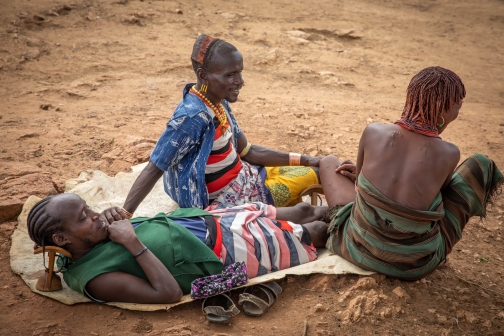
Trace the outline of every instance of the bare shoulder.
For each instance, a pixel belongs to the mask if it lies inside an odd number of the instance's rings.
[[[363,132],[362,136],[365,137],[371,137],[377,135],[382,135],[387,132],[393,130],[393,129],[392,125],[388,124],[377,123],[374,123],[367,125]]]
[[[442,148],[446,155],[456,156],[460,156],[460,151],[458,147],[454,144],[443,140],[442,143],[443,144]]]
[[[450,142],[444,141],[442,141],[442,146],[440,146],[441,151],[442,149],[442,154],[445,159],[447,163],[455,165],[459,162],[460,158],[460,151],[458,147],[454,144]]]
[[[370,123],[372,124],[367,125],[364,131],[365,132],[376,132],[383,131],[389,129],[392,124],[374,123]]]
[[[392,137],[395,137],[396,133],[398,133],[397,129],[397,125],[391,124],[374,123],[367,125],[363,132],[361,141],[365,143],[374,143],[378,142],[381,143],[388,140]]]

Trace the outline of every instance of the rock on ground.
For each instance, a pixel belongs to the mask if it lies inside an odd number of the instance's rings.
[[[0,169],[0,189],[2,192],[0,195],[0,223],[10,220],[15,219],[20,212],[24,203],[29,196],[33,195],[44,198],[58,193],[51,178],[47,175],[41,172],[40,168],[20,163],[3,163]]]

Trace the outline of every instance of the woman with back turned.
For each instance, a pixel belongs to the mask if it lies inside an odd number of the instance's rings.
[[[451,251],[455,243],[462,239],[462,231],[471,216],[485,216],[487,203],[492,201],[496,191],[503,182],[503,176],[492,160],[481,154],[472,155],[457,167],[460,157],[460,152],[457,146],[441,139],[441,134],[458,116],[466,91],[461,79],[452,71],[439,67],[428,67],[415,75],[408,86],[406,102],[401,118],[393,124],[372,124],[366,127],[360,140],[357,164],[341,163],[334,157],[322,158],[320,165],[320,176],[328,203],[332,210],[332,220],[329,227],[330,235],[327,246],[330,250],[362,268],[376,271],[392,277],[408,280],[416,280],[432,272]]]

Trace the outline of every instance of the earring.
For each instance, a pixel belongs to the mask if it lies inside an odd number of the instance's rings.
[[[204,84],[202,86],[201,84],[200,91],[202,93],[206,93],[208,88],[208,85]]]
[[[443,127],[444,123],[445,122],[443,117],[441,115],[440,117],[442,118],[442,122],[438,124],[437,123],[437,128],[440,129]]]

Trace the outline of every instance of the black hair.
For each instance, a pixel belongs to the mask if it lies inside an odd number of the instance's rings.
[[[200,68],[207,69],[215,59],[219,55],[226,54],[231,52],[238,51],[236,47],[229,43],[223,40],[217,38],[212,40],[208,45],[207,49],[204,52],[203,63],[198,62],[198,56],[201,50],[203,42],[210,36],[206,35],[200,35],[196,40],[193,47],[193,51],[191,57],[192,65],[195,72]]]
[[[53,197],[48,197],[36,203],[34,207],[30,211],[27,220],[27,227],[29,236],[35,243],[38,246],[56,245],[52,238],[53,234],[63,231],[61,218],[51,215],[47,210],[47,206]]]

